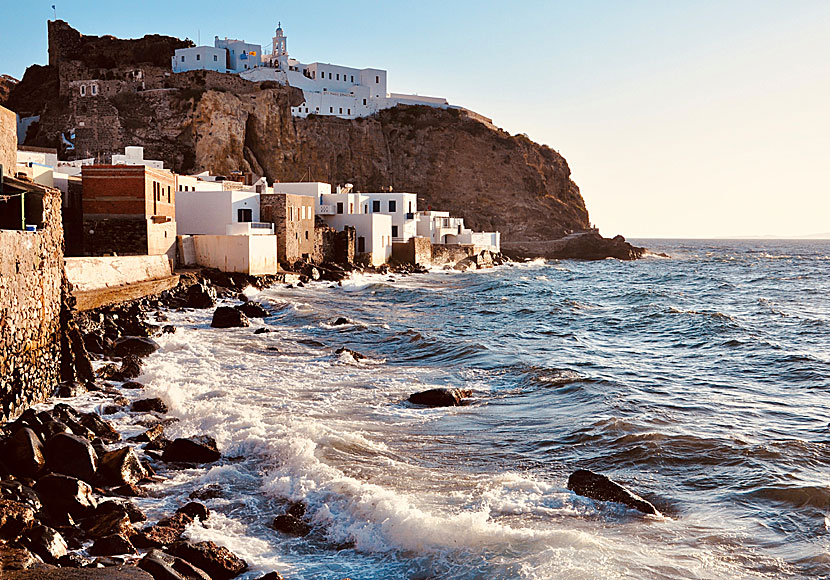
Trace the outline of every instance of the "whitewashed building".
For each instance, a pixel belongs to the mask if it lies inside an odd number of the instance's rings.
[[[335,116],[346,118],[364,117],[399,104],[424,105],[441,108],[451,107],[445,98],[393,93],[387,93],[387,70],[372,68],[361,69],[318,62],[306,64],[288,56],[287,39],[280,24],[272,40],[272,52],[263,56],[263,67],[253,71],[242,73],[241,77],[254,81],[274,80],[303,90],[305,100],[300,106],[292,107],[292,115],[304,118],[310,114]]]
[[[433,211],[426,211],[417,213],[417,236],[429,238],[432,243],[438,245],[472,245],[482,250],[486,249],[496,253],[500,252],[500,232],[475,232],[465,227],[463,218],[451,217],[449,212]]]
[[[211,70],[224,73],[239,73],[251,70],[262,65],[262,52],[261,45],[245,42],[244,40],[230,39],[226,37],[222,40],[216,35],[213,47],[204,46],[176,49],[171,61],[172,71],[177,73],[195,70]]]
[[[139,146],[126,146],[124,155],[118,154],[112,154],[111,159],[112,165],[127,165],[134,166],[141,165],[157,169],[164,169],[164,165],[163,161],[157,160],[148,160],[144,159],[144,148]]]

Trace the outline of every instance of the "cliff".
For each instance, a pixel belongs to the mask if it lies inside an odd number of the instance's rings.
[[[13,87],[5,105],[24,116],[41,115],[26,137],[26,145],[59,147],[66,158],[98,157],[102,160],[129,145],[144,145],[147,158],[163,159],[174,171],[186,173],[206,170],[223,175],[237,169],[279,181],[318,180],[337,184],[352,183],[359,192],[389,187],[419,194],[419,207],[446,210],[462,217],[474,230],[501,230],[504,241],[549,240],[589,227],[588,212],[565,159],[551,148],[485,125],[456,110],[398,106],[366,119],[347,120],[331,117],[292,118],[290,108],[303,102],[302,91],[272,83],[252,83],[233,76],[206,71],[172,74],[168,65],[174,49],[188,43],[168,37],[150,36],[134,41],[82,36],[60,20],[50,24],[50,66],[31,66],[20,83]],[[80,86],[96,84],[97,94],[81,96]]]

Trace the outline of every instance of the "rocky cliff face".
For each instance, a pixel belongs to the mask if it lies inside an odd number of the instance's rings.
[[[7,106],[24,116],[41,115],[40,121],[28,133],[25,144],[59,147],[67,158],[99,157],[103,161],[128,145],[144,145],[147,158],[163,159],[173,170],[185,173],[206,170],[223,175],[238,169],[278,181],[318,180],[337,184],[352,183],[359,192],[388,187],[418,193],[420,209],[432,207],[462,216],[473,230],[501,230],[504,240],[549,240],[588,227],[588,212],[564,158],[549,147],[489,127],[457,111],[417,107],[396,107],[366,119],[349,120],[316,116],[301,120],[291,116],[290,108],[303,102],[301,90],[269,83],[250,83],[237,77],[204,71],[174,74],[162,66],[182,40],[154,36],[134,41],[80,36],[65,24],[50,26],[50,66],[31,68],[7,98]],[[113,42],[130,43],[123,62],[99,58],[99,50],[111,50]],[[75,88],[79,82],[100,82],[99,95],[82,97]]]

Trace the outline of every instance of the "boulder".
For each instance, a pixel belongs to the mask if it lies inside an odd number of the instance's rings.
[[[276,516],[272,523],[272,527],[277,530],[288,535],[299,536],[305,536],[310,533],[311,528],[304,520],[306,509],[305,503],[299,502],[294,502],[289,506],[284,514]]]
[[[139,435],[128,438],[128,441],[133,442],[146,443],[151,442],[157,439],[163,435],[164,429],[163,424],[158,424],[148,429],[148,430],[143,433]]]
[[[471,390],[452,388],[454,389],[444,388],[436,388],[410,395],[408,399],[409,403],[433,407],[439,407],[458,406],[462,404],[464,398],[472,395]]]
[[[235,307],[238,310],[250,318],[264,318],[269,315],[268,311],[259,303],[249,301]]]
[[[73,517],[80,517],[91,514],[95,510],[97,503],[92,494],[92,488],[85,482],[69,476],[57,474],[50,474],[41,478],[36,484],[34,488],[47,508],[53,514],[67,513]]]
[[[168,413],[168,408],[162,399],[158,398],[149,398],[147,399],[143,399],[133,402],[131,406],[131,411],[136,412],[147,412]]]
[[[32,508],[34,512],[38,512],[42,509],[42,504],[38,495],[32,488],[28,487],[19,481],[13,480],[7,481],[0,481],[0,499],[4,499],[22,503]]]
[[[125,554],[135,554],[136,550],[134,546],[126,536],[119,534],[115,534],[98,538],[88,551],[90,555],[97,556],[107,556]]]
[[[351,324],[351,323],[347,318],[343,317],[338,317],[330,324],[333,326],[339,326]]]
[[[88,390],[86,386],[82,383],[74,381],[66,381],[59,384],[55,392],[55,396],[59,398],[71,398],[79,396],[87,392]]]
[[[0,449],[0,461],[7,465],[13,474],[19,477],[34,478],[46,464],[42,442],[35,432],[31,428],[25,427],[16,431],[5,441]]]
[[[146,521],[146,515],[132,502],[128,500],[109,500],[100,504],[95,512],[96,516],[102,517],[107,514],[112,513],[122,513],[127,515],[131,523]]]
[[[159,344],[150,338],[137,336],[126,336],[116,340],[112,352],[113,356],[122,357],[133,355],[142,358],[148,356],[156,351],[160,348]]]
[[[42,525],[37,525],[26,532],[22,541],[30,550],[39,556],[46,562],[52,564],[58,564],[59,559],[63,557],[67,554],[67,542],[58,531],[50,527]]]
[[[188,289],[187,295],[185,301],[185,306],[189,308],[202,309],[214,307],[216,300],[216,293],[214,288],[200,284],[195,284]]]
[[[135,535],[132,539],[134,545],[141,549],[152,548],[162,548],[170,545],[179,540],[184,530],[173,527],[158,525],[154,525],[146,528]]]
[[[272,571],[260,577],[258,580],[284,580],[284,578],[279,572],[273,571]],[[349,579],[345,579],[343,580],[347,580]]]
[[[11,540],[16,538],[22,533],[33,526],[35,521],[35,512],[31,507],[25,504],[5,499],[0,499],[0,539]]]
[[[61,421],[56,419],[44,425],[42,433],[43,435],[43,439],[47,441],[56,434],[61,433],[66,433],[71,434],[72,430],[66,424]]]
[[[100,459],[100,463],[98,471],[99,478],[107,485],[135,485],[147,476],[139,458],[132,447],[123,447],[123,448],[105,453]]]
[[[102,512],[98,508],[92,516],[82,521],[81,525],[91,538],[102,538],[113,535],[121,535],[125,537],[131,537],[134,533],[129,517],[126,510],[109,510]]]
[[[139,389],[143,389],[146,387],[142,383],[135,381],[125,381],[121,386],[121,388],[126,389],[135,390]]]
[[[194,519],[198,519],[202,521],[207,520],[210,514],[210,510],[205,506],[198,502],[190,502],[178,509],[176,513],[184,514]]]
[[[214,439],[206,435],[202,435],[189,438],[178,438],[169,443],[164,449],[162,460],[166,462],[207,463],[216,461],[221,458],[221,454],[218,450]]]
[[[48,469],[55,473],[71,476],[89,482],[93,482],[98,464],[98,457],[92,445],[88,439],[72,434],[59,433],[51,438],[46,446],[46,457]]]
[[[254,332],[255,335],[269,333],[273,332],[272,331],[272,329],[266,327],[257,328]]]
[[[248,567],[246,562],[232,553],[227,548],[218,546],[210,541],[196,543],[186,542],[177,542],[170,547],[169,551],[172,555],[177,556],[203,570],[214,580],[230,580],[245,571]]]
[[[121,437],[119,432],[108,422],[95,413],[82,413],[80,420],[80,424],[88,429],[107,443],[112,443],[120,441]]]
[[[365,355],[344,347],[341,347],[334,352],[338,355],[345,353],[349,355],[357,361],[362,360],[367,358]]]
[[[130,354],[123,357],[122,362],[117,374],[114,378],[115,380],[126,381],[137,377],[140,375],[143,364],[140,357],[134,354]]]
[[[15,570],[24,570],[30,568],[38,563],[39,559],[33,553],[23,546],[16,542],[4,543],[0,542],[0,571],[4,571],[4,578],[8,578]]]
[[[579,495],[602,501],[608,501],[620,503],[649,515],[659,515],[659,511],[650,503],[639,496],[631,492],[619,484],[611,480],[607,476],[580,469],[571,474],[567,483],[568,489]]]
[[[138,567],[146,571],[152,576],[154,580],[183,580],[183,578],[173,567],[174,557],[167,554],[157,549],[152,549],[139,561]]]
[[[239,310],[231,307],[220,306],[215,310],[210,327],[219,328],[248,327],[249,323],[247,316]]]

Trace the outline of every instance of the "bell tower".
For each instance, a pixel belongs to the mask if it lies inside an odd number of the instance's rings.
[[[288,55],[287,50],[287,37],[285,36],[280,22],[273,38],[272,53],[274,57],[279,58]]]

